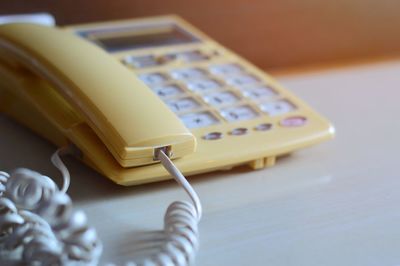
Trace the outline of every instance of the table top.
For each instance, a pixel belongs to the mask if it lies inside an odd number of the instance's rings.
[[[387,61],[349,67],[277,76],[282,83],[334,123],[337,133],[335,140],[302,150],[284,158],[279,159],[274,167],[256,171],[241,166],[230,171],[208,173],[189,178],[202,200],[204,213],[200,226],[201,242],[196,265],[336,265],[400,265],[400,181],[398,156],[400,129],[400,73],[400,61]],[[104,244],[103,262],[124,262],[130,258],[135,249],[133,244],[137,236],[146,232],[161,229],[164,211],[169,203],[177,199],[186,199],[185,193],[172,181],[133,187],[121,187],[114,184],[73,158],[65,158],[72,175],[72,182],[69,192],[77,207],[86,211],[90,222],[97,230]],[[0,115],[0,169],[7,170],[23,166],[56,178],[60,175],[48,160],[55,147],[5,116]]]

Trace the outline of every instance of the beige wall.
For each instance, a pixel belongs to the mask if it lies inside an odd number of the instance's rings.
[[[294,0],[225,0],[221,1],[215,0],[189,1],[163,0],[103,0],[91,1],[85,0],[79,1],[57,0],[18,0],[6,1],[2,0],[0,4],[0,14],[39,11],[48,11],[55,15],[59,24],[65,24],[136,17],[174,13],[182,16],[218,41],[242,55],[263,68],[273,68],[361,58],[369,56],[377,56],[400,53],[400,1],[388,0],[324,0],[306,0],[302,1]]]

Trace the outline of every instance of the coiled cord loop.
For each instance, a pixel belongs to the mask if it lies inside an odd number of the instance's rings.
[[[6,184],[5,196],[14,202],[17,207],[22,209],[29,210],[33,211],[45,201],[46,201],[58,190],[54,182],[48,177],[40,174],[31,170],[23,168],[19,168],[14,171],[9,178]]]
[[[61,191],[50,178],[28,169],[21,168],[16,170],[10,175],[4,172],[0,172],[0,258],[6,256],[15,257],[26,264],[43,266],[64,265],[97,265],[102,249],[102,245],[94,228],[89,226],[84,211],[74,210],[70,197],[65,193],[69,187],[70,177],[68,170],[60,159],[60,154],[64,154],[69,148],[63,148],[56,151],[51,159],[54,165],[61,171],[64,181]],[[160,150],[157,155],[164,167],[186,191],[193,203],[185,201],[176,201],[169,205],[164,217],[163,242],[159,253],[138,262],[132,261],[125,264],[127,266],[184,266],[192,264],[199,245],[198,226],[202,211],[200,200],[194,190],[164,152]]]
[[[0,197],[2,196],[6,189],[5,185],[9,177],[9,174],[5,172],[1,171],[0,172]]]
[[[22,168],[14,170],[11,175],[0,171],[0,244],[6,252],[0,253],[1,257],[6,253],[30,265],[36,264],[41,266],[50,265],[82,265],[96,265],[101,254],[102,246],[95,230],[88,226],[86,215],[81,211],[74,211],[70,197],[58,189],[57,185],[48,177],[27,169]],[[68,189],[69,179],[69,174],[65,174],[66,169],[60,159],[58,154],[64,150],[60,149],[52,157],[58,169],[60,162],[64,168],[63,175],[64,181],[63,190]]]

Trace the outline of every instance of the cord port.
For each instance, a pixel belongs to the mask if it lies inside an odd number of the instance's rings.
[[[157,161],[161,160],[159,158],[159,152],[161,151],[165,153],[169,158],[172,156],[172,147],[170,146],[162,146],[164,147],[159,147],[154,149],[153,156],[153,161]]]

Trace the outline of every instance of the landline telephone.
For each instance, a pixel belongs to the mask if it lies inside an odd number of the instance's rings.
[[[0,227],[2,235],[0,258],[9,257],[31,264],[50,265],[98,265],[102,246],[94,229],[87,224],[83,212],[73,211],[72,202],[66,193],[69,183],[69,173],[59,156],[73,148],[84,162],[119,184],[132,185],[156,181],[172,177],[184,188],[192,202],[176,201],[169,206],[164,217],[164,229],[160,237],[164,240],[158,252],[146,258],[137,258],[126,265],[192,265],[198,245],[198,226],[202,213],[200,200],[179,169],[187,175],[220,169],[229,169],[237,165],[246,164],[255,169],[273,165],[276,157],[333,137],[333,128],[330,123],[260,70],[212,40],[177,16],[160,17],[55,28],[29,24],[11,24],[0,27],[0,109],[60,147],[52,157],[52,162],[62,172],[64,183],[61,189],[48,177],[27,169],[17,169],[10,174],[0,171]]]
[[[70,26],[58,28],[29,24],[11,24],[0,26],[0,109],[51,141],[59,147],[72,143],[78,150],[83,161],[118,184],[133,185],[171,178],[155,156],[160,151],[166,153],[184,174],[189,175],[247,164],[255,170],[273,165],[276,157],[333,137],[333,128],[329,122],[284,88],[271,77],[240,57],[214,41],[177,16],[158,17]]]

